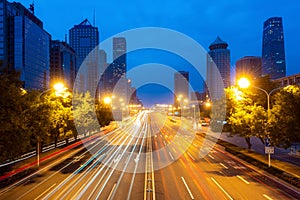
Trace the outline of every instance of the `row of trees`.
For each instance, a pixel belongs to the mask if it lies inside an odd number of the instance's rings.
[[[78,133],[84,133],[91,130],[91,124],[100,124],[100,126],[108,125],[112,119],[110,108],[98,102],[95,104],[91,103],[95,100],[88,93],[84,94],[73,94],[69,92],[59,95],[51,90],[46,92],[34,91],[26,91],[22,89],[22,83],[19,78],[20,74],[17,72],[12,72],[8,73],[4,73],[0,75],[0,157],[0,163],[17,158],[19,156],[37,147],[37,142],[41,149],[43,145],[54,143],[56,147],[58,141],[66,139],[67,143],[69,138],[73,137],[77,140]],[[76,99],[77,105],[77,110],[73,109],[72,100]],[[91,110],[95,110],[97,118],[95,120],[92,116]],[[76,128],[82,128],[82,130],[77,130]],[[90,107],[96,105],[94,109]],[[74,122],[75,117],[77,126]],[[93,130],[97,130],[95,126]]]
[[[300,86],[291,85],[280,89],[275,93],[272,94],[270,98],[270,111],[267,110],[267,97],[265,93],[254,87],[251,87],[247,89],[241,89],[237,87],[233,87],[225,89],[226,100],[224,99],[216,103],[217,110],[222,108],[219,106],[226,103],[226,123],[223,131],[230,132],[231,136],[236,135],[244,137],[248,145],[248,148],[251,149],[251,143],[250,138],[254,136],[259,138],[265,144],[265,138],[269,138],[272,145],[286,148],[290,146],[292,142],[300,142]],[[275,83],[271,82],[268,77],[264,77],[255,81],[253,84],[258,87],[263,88],[268,92],[278,87]],[[215,116],[216,119],[219,116]]]

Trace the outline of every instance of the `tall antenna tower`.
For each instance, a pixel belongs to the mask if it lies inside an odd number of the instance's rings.
[[[33,15],[34,13],[34,0],[32,1],[32,5],[31,3],[29,9],[32,13]]]

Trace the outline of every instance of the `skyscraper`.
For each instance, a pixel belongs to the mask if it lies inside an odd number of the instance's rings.
[[[116,37],[118,38],[113,38],[113,76],[115,80],[115,84],[121,77],[126,77],[126,39],[123,37]]]
[[[79,75],[82,77],[81,84],[83,84],[82,80],[85,80],[85,85],[86,90],[92,91],[96,91],[98,80],[98,50],[93,51],[99,43],[99,35],[98,28],[91,25],[91,23],[86,19],[80,23],[69,30],[69,34],[70,46],[76,51],[77,59],[76,74],[83,63],[84,60],[84,66],[82,66],[86,69],[85,73],[85,77],[83,79],[83,74]],[[83,88],[84,86],[80,86],[78,87]]]
[[[206,81],[210,96],[211,99],[218,99],[222,97],[224,93],[224,87],[226,88],[230,86],[230,51],[228,48],[227,50],[228,44],[220,39],[220,37],[216,37],[218,38],[209,46],[210,51],[208,52],[207,61],[207,74]],[[221,81],[219,78],[218,73],[221,77]]]
[[[189,99],[189,72],[183,71],[179,71],[174,74],[174,104],[178,106],[180,104],[181,104],[184,99]]]
[[[249,77],[247,78],[253,79],[257,78],[261,76],[262,66],[262,64],[261,57],[250,56],[246,56],[236,61],[236,80],[237,80],[242,77]]]
[[[57,40],[52,40],[51,42],[50,59],[50,83],[52,84],[58,82],[64,82],[67,86],[69,88],[73,87],[74,82],[75,78],[76,58],[76,55],[74,50],[65,42],[64,42]]]
[[[265,21],[263,25],[263,33],[262,56],[262,75],[269,75],[271,79],[275,79],[277,78],[284,77],[286,74],[285,50],[284,47],[284,38],[282,18],[280,17],[272,17]]]
[[[0,0],[0,64],[2,68],[5,67],[16,70],[21,72],[21,79],[24,83],[24,88],[31,89],[36,89],[43,90],[49,87],[49,83],[50,49],[50,44],[51,36],[43,28],[43,22],[21,4],[16,2],[10,3],[5,0]]]

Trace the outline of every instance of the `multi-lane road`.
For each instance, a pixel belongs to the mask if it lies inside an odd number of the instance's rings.
[[[38,172],[0,190],[0,199],[135,199],[155,199],[159,200],[194,199],[262,199],[266,200],[277,199],[298,199],[300,195],[299,190],[295,189],[241,161],[226,152],[213,141],[206,139],[204,131],[195,131],[190,120],[172,120],[160,113],[144,111],[140,113],[137,117],[127,122],[120,128],[105,134],[100,133],[98,139],[90,140],[81,147],[71,150],[66,154],[40,167]]]

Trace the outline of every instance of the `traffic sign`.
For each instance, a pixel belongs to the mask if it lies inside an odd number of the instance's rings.
[[[266,146],[265,149],[265,154],[274,154],[274,147]]]
[[[265,138],[265,145],[266,147],[270,146],[270,138]]]

